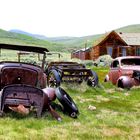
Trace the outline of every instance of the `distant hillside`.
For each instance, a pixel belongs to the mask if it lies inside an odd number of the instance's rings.
[[[66,40],[62,40],[56,41],[58,42],[60,41],[61,43],[66,44],[70,46],[74,46],[73,48],[77,47],[77,48],[81,49],[79,48],[84,48],[85,46],[86,41],[87,43],[87,47],[91,47],[99,41],[97,40],[99,40],[105,35],[103,34],[97,34],[99,35],[84,36],[85,37],[73,38],[74,39],[70,38]],[[117,29],[113,29],[118,32],[132,33],[136,32],[134,33],[140,33],[140,24],[135,24],[137,25],[131,25],[123,27]]]
[[[8,31],[10,32],[17,33],[26,35],[37,38],[38,39],[47,40],[47,37],[43,35],[34,34],[20,30],[16,29],[12,29]]]
[[[75,46],[70,44],[70,47],[68,43],[69,42],[70,42],[76,39],[80,39],[79,38],[73,37],[47,37],[42,35],[38,35],[27,32],[21,30],[15,29],[11,29],[13,30],[9,30],[9,32],[2,30],[0,31],[4,31],[1,33],[3,36],[4,32],[5,32],[5,33],[8,38],[9,35],[7,34],[11,34],[10,35],[12,39],[16,38],[20,39],[17,41],[20,41],[24,39],[20,37],[22,36],[23,38],[23,35],[26,39],[25,40],[28,41],[26,40],[27,38],[27,37],[31,39],[31,38],[34,40],[32,40],[34,43],[34,44],[41,46],[39,45],[43,46],[41,45],[45,46],[44,45],[51,51],[69,51],[69,52],[73,50],[75,47]],[[22,44],[24,43],[26,42],[22,42]],[[35,42],[37,41],[37,44]],[[1,35],[0,37],[1,39]],[[79,46],[78,47],[79,49]]]
[[[64,49],[65,52],[65,49],[63,45],[62,44],[58,44],[54,42],[50,42],[46,40],[38,39],[34,37],[27,35],[24,34],[11,32],[0,29],[0,43],[8,43],[13,44],[28,45],[39,46],[48,48],[51,51],[59,51]]]
[[[50,45],[49,47],[51,49],[49,50],[58,51],[60,50],[61,52],[62,50],[67,51],[71,51],[75,49],[83,48],[84,47],[86,42],[87,42],[87,46],[91,46],[92,45],[94,40],[99,36],[101,35],[97,35],[82,37],[66,37],[68,36],[64,37],[47,37],[42,35],[38,35],[27,32],[21,30],[15,29],[13,29],[8,32],[6,32],[6,34],[10,34],[12,38],[15,37],[15,38],[19,38],[19,42],[20,41],[24,39],[20,37],[22,36],[26,37],[26,42],[27,37],[31,39],[32,37],[33,41],[33,42],[40,41],[40,42],[39,44],[37,43],[38,46],[41,43],[42,46],[43,44],[44,46],[44,41],[46,42],[46,41],[50,43],[49,45]],[[89,39],[91,39],[91,41],[86,41]],[[51,48],[50,47],[50,46],[54,46],[52,47]],[[48,46],[48,45],[45,45],[46,46]],[[92,39],[93,37],[93,41]]]
[[[133,25],[129,25],[115,30],[118,31],[120,32],[121,30],[121,32],[130,33],[140,33],[140,24],[137,24]]]
[[[47,47],[50,51],[65,51],[70,52],[73,50],[75,50],[80,49],[85,47],[85,43],[87,46],[87,47],[91,47],[99,41],[104,35],[104,34],[93,35],[80,37],[47,37],[43,35],[36,35],[26,32],[19,30],[12,30],[9,32],[2,30],[0,30],[0,42],[10,43],[17,44],[22,44],[35,45]],[[135,24],[137,25],[131,25],[119,28],[114,30],[118,32],[125,32],[130,33],[134,32],[136,33],[140,33],[140,24]]]
[[[64,37],[66,36],[58,37],[47,37],[43,35],[35,34],[34,34],[27,32],[17,29],[12,29],[8,31],[10,32],[17,33],[26,35],[37,38],[38,39],[46,40],[51,41],[58,42],[56,41],[61,42],[74,39],[77,37],[66,37],[68,36]]]

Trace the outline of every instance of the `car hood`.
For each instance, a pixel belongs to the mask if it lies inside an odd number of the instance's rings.
[[[36,65],[25,63],[16,62],[12,62],[8,61],[10,62],[6,61],[4,62],[0,62],[0,69],[2,69],[4,67],[18,67],[22,68],[20,67],[26,68],[33,69],[37,71],[41,69],[42,68]]]

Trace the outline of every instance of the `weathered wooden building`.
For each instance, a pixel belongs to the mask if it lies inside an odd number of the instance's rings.
[[[140,33],[124,33],[120,32],[118,33],[114,31],[113,31],[109,33],[98,43],[98,44],[92,47],[90,54],[92,60],[94,60],[98,58],[99,56],[107,54],[114,58],[121,56],[131,56],[140,55]]]
[[[72,52],[71,54],[71,58],[77,58],[81,60],[90,60],[91,59],[90,55],[91,51],[91,48],[86,48],[78,50]]]
[[[113,31],[104,35],[104,37],[95,45],[94,45],[90,48],[88,48],[88,52],[84,51],[84,56],[86,56],[87,57],[83,57],[83,53],[79,52],[76,58],[82,59],[83,60],[87,60],[87,58],[91,60],[94,60],[98,58],[100,56],[109,54],[112,58],[115,58],[121,56],[140,56],[140,33],[124,33],[120,32],[118,33],[114,31]],[[75,58],[75,55],[74,56]]]

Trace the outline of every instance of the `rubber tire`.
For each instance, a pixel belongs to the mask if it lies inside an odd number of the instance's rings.
[[[61,80],[59,73],[55,70],[53,70],[55,69],[51,70],[48,72],[47,79],[47,85],[50,87],[56,87],[60,86]],[[49,81],[48,83],[49,79],[48,80],[49,76],[51,73],[53,74],[56,81],[56,85],[54,86],[50,86]]]
[[[88,85],[93,87],[98,86],[98,80],[99,82],[98,77],[98,75],[96,74],[97,73],[91,70],[91,74],[92,76],[90,77],[94,77],[94,82],[95,80],[94,84],[95,85],[93,85],[91,80],[88,78],[87,83]]]
[[[66,91],[60,87],[56,88],[56,93],[55,91],[57,99],[59,100],[63,107],[65,112],[69,114],[69,116],[71,116],[73,118],[77,118],[77,116],[79,113],[78,109],[75,103],[72,98],[67,94],[69,93],[66,93]]]
[[[124,88],[122,80],[119,80],[118,83],[117,87],[118,85],[118,88]]]

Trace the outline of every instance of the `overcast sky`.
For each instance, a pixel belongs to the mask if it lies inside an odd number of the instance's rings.
[[[15,29],[19,29],[28,32],[36,34],[41,34],[49,37],[60,36],[83,36],[104,33],[120,27],[129,25],[134,24],[140,24],[140,0],[0,0],[0,28],[6,30]]]

